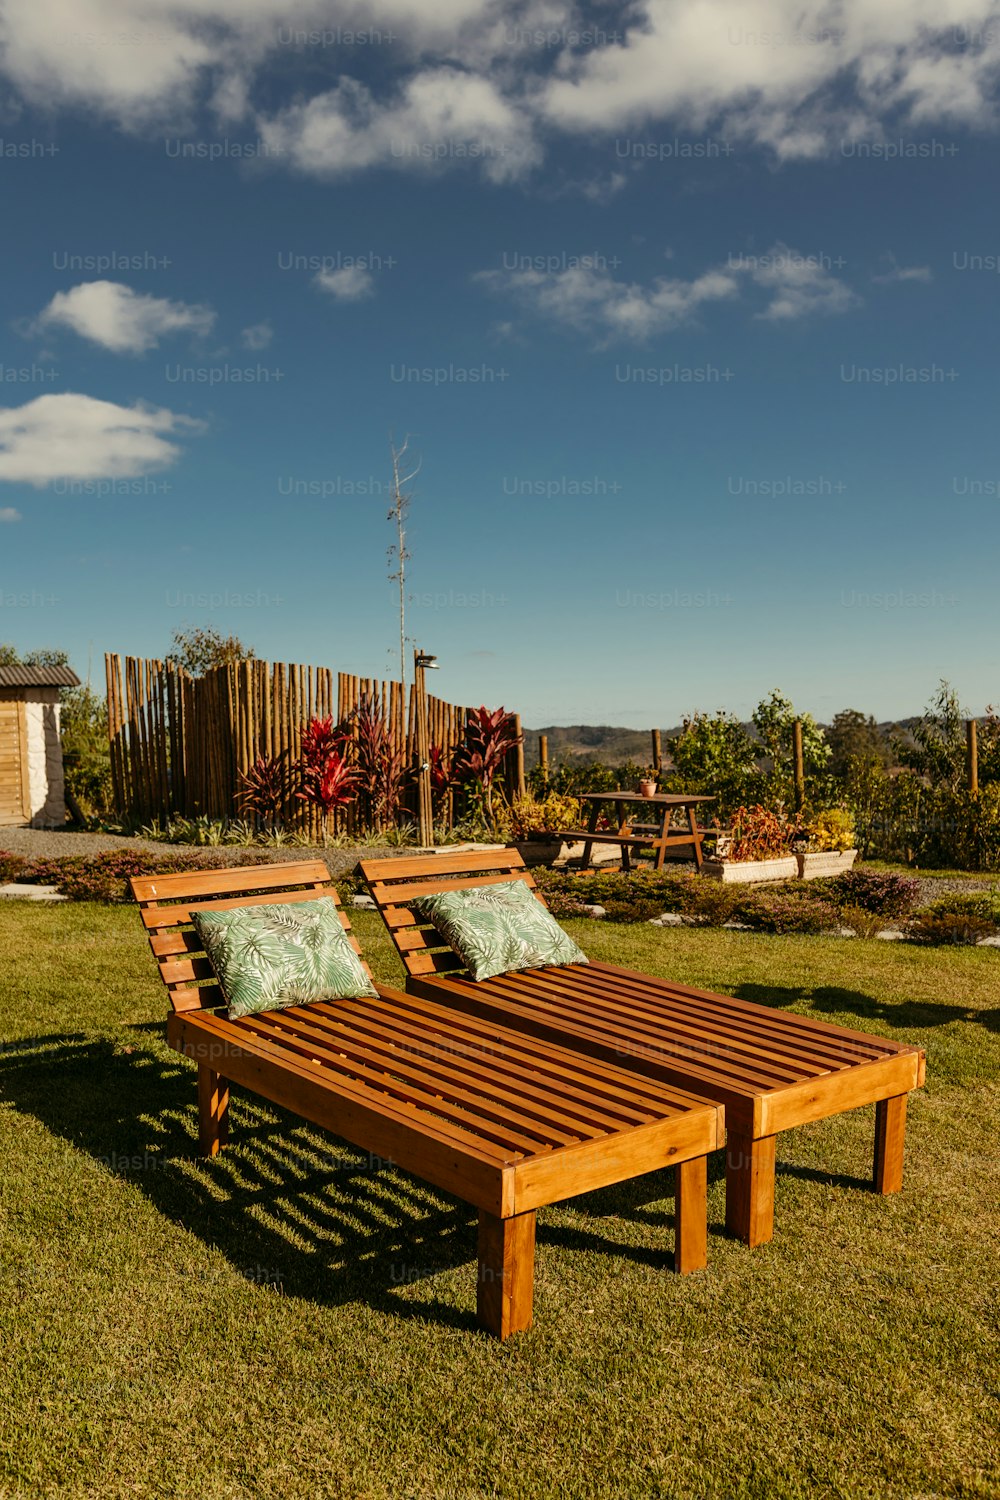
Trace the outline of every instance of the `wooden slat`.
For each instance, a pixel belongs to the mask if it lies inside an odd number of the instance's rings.
[[[134,897],[141,904],[147,901],[180,900],[207,895],[255,891],[310,884],[332,884],[329,870],[322,860],[315,859],[279,864],[262,863],[258,865],[227,869],[185,872],[145,877],[134,877],[131,882]]]

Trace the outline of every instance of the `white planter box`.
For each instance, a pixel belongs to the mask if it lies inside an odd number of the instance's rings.
[[[856,859],[858,850],[853,848],[843,851],[808,852],[797,856],[800,877],[805,880],[833,877],[852,868]]]
[[[757,883],[795,879],[798,875],[798,858],[792,854],[771,860],[737,862],[725,859],[705,859],[702,868],[703,874],[726,883]]]

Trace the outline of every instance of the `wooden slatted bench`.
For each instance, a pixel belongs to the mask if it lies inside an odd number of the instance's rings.
[[[541,1206],[670,1165],[676,1166],[675,1268],[684,1273],[706,1264],[706,1155],[722,1143],[724,1127],[722,1108],[676,1087],[601,1065],[564,1047],[395,989],[377,986],[379,997],[313,1003],[231,1020],[219,1008],[225,1001],[191,920],[195,910],[337,897],[324,862],[317,860],[228,870],[133,878],[130,883],[171,1001],[168,1041],[198,1064],[199,1143],[202,1154],[215,1155],[227,1141],[230,1084],[245,1088],[477,1207],[479,1214],[478,1317],[500,1339],[531,1324],[536,1209]],[[339,918],[360,955],[346,916]]]
[[[727,1129],[727,1229],[752,1246],[768,1241],[773,1235],[776,1135],[785,1130],[863,1105],[876,1104],[874,1185],[881,1194],[901,1188],[907,1093],[924,1082],[925,1054],[916,1047],[599,962],[525,970],[474,983],[430,923],[410,908],[414,898],[448,889],[522,879],[542,898],[516,850],[363,861],[362,872],[406,966],[408,991],[441,1001],[467,1014],[495,1019],[537,1038],[560,1042],[616,1068],[625,1065],[643,1076],[706,1095],[725,1105]]]

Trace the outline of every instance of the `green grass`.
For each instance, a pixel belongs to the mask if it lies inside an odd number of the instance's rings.
[[[592,954],[927,1046],[928,1088],[912,1098],[905,1192],[887,1200],[868,1192],[873,1112],[863,1110],[781,1136],[775,1241],[753,1253],[724,1237],[721,1160],[711,1160],[709,1268],[683,1280],[667,1271],[673,1207],[671,1174],[659,1173],[539,1212],[535,1328],[501,1346],[474,1329],[474,1211],[241,1093],[233,1104],[233,1147],[211,1163],[195,1158],[195,1070],[163,1044],[164,993],[132,909],[0,903],[0,1204],[0,1496],[207,1497],[594,1497],[995,1496],[1000,1490],[996,1397],[996,1322],[1000,1007],[996,950],[928,950],[888,943],[584,923],[566,924]],[[377,918],[361,913],[355,926],[382,980],[400,973]]]

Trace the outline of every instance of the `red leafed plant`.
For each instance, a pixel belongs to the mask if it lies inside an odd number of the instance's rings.
[[[365,693],[361,697],[352,717],[354,728],[354,746],[361,785],[362,808],[368,825],[373,831],[379,832],[395,824],[407,771],[403,749],[393,742],[388,723],[377,701],[372,695]]]
[[[736,862],[746,862],[780,858],[788,853],[791,830],[786,822],[762,805],[758,804],[751,807],[739,806],[732,815],[732,845],[727,857]]]
[[[258,756],[247,772],[240,772],[241,786],[236,795],[236,800],[242,812],[254,818],[270,831],[278,822],[288,791],[289,776],[286,750],[277,755],[272,757]]]
[[[302,730],[299,767],[302,781],[301,789],[295,795],[322,810],[325,835],[329,830],[331,818],[337,809],[347,806],[355,800],[360,779],[359,773],[349,765],[344,750],[348,736],[343,730],[334,728],[331,716],[324,719],[312,718]]]
[[[508,753],[523,741],[523,737],[514,732],[514,715],[506,712],[502,706],[491,711],[482,705],[478,710],[467,710],[464,742],[455,752],[452,768],[456,780],[471,785],[479,796],[486,819],[492,825],[494,821],[492,800],[493,782]]]

